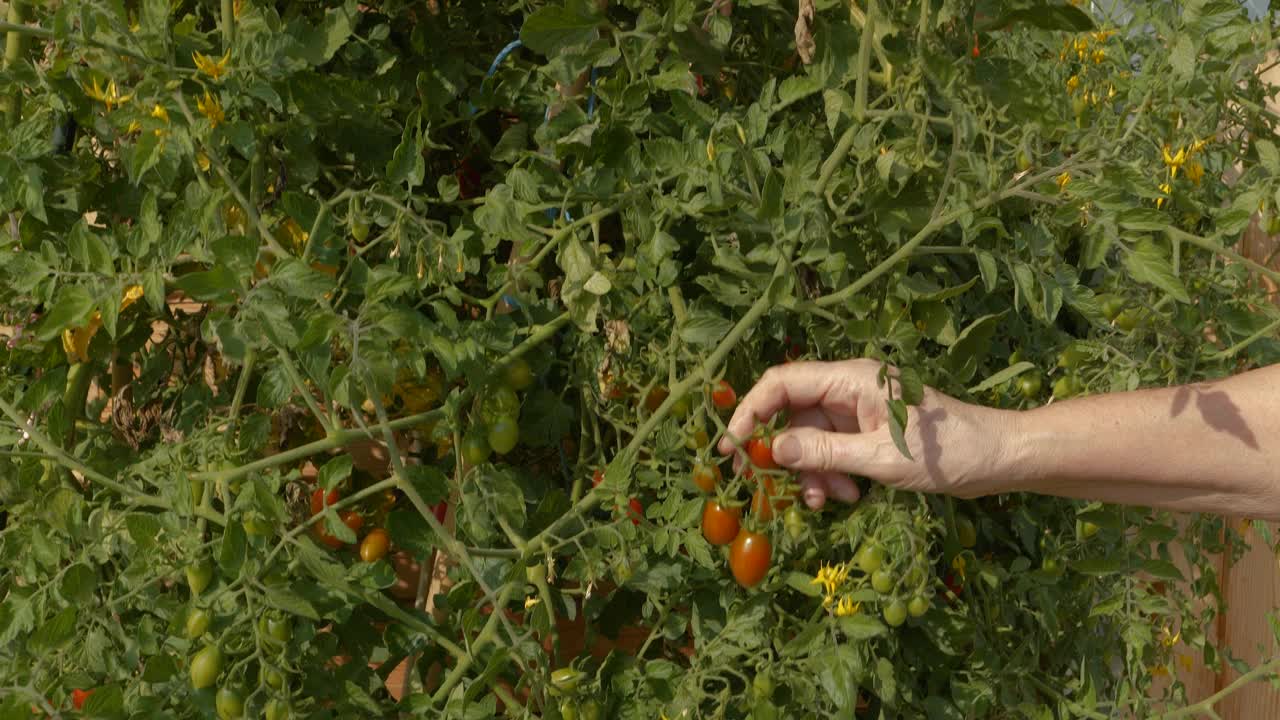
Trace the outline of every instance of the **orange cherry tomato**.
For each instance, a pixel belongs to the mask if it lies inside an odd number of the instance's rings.
[[[793,504],[794,499],[778,493],[775,486],[774,478],[764,475],[753,495],[752,504],[752,515],[762,522],[767,522],[773,518],[775,514],[784,511]]]
[[[602,482],[604,478],[603,470],[598,469],[593,473],[592,481],[593,487],[598,487]]]
[[[713,403],[717,409],[724,410],[732,409],[737,403],[737,396],[735,391],[731,385],[725,380],[720,380],[712,392],[712,399]]]
[[[383,528],[375,528],[364,538],[360,545],[359,552],[362,561],[371,563],[383,558],[389,549],[389,536]]]
[[[722,480],[722,474],[718,466],[713,464],[709,465],[699,463],[695,466],[692,477],[694,484],[702,491],[706,493],[713,493],[717,484]]]
[[[777,467],[774,461],[771,449],[771,440],[761,437],[756,437],[749,440],[746,447],[749,458],[754,466],[761,469],[773,469]]]
[[[753,587],[761,582],[767,574],[771,563],[771,544],[767,536],[744,529],[739,531],[730,548],[730,567],[736,581],[744,588]]]
[[[74,709],[78,710],[82,710],[85,703],[89,697],[95,691],[92,689],[85,690],[81,689],[72,689],[72,700]]]
[[[725,545],[731,543],[739,533],[741,512],[739,508],[725,506],[715,499],[709,499],[705,502],[702,517],[702,532],[707,541],[714,545]]]

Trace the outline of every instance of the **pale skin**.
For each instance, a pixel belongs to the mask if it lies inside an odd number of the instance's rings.
[[[1113,503],[1280,521],[1280,364],[1216,381],[1175,387],[1081,397],[1025,411],[999,410],[966,403],[927,387],[920,405],[911,407],[905,436],[912,460],[900,454],[890,435],[885,401],[889,388],[877,384],[882,365],[874,360],[857,359],[838,362],[799,362],[770,368],[741,400],[717,449],[724,455],[736,453],[733,438],[744,439],[782,409],[790,412],[790,424],[773,439],[773,458],[781,466],[797,472],[804,501],[811,509],[821,508],[829,498],[856,503],[859,491],[849,475],[861,475],[891,487],[970,498],[1009,492],[1028,492]]]

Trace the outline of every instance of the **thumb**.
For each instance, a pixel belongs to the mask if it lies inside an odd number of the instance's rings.
[[[869,475],[878,442],[874,437],[875,433],[855,433],[833,432],[811,427],[799,427],[786,430],[776,436],[772,444],[772,452],[775,462],[791,470],[805,472],[837,472],[864,475]]]

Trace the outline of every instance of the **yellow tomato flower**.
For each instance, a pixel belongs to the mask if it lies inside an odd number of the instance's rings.
[[[1171,184],[1167,182],[1159,185],[1158,189],[1166,196],[1157,198],[1156,202],[1157,206],[1157,210],[1161,208],[1168,198],[1167,196],[1171,194]]]
[[[227,73],[227,66],[230,56],[229,50],[219,59],[215,59],[198,52],[192,52],[193,60],[198,70],[203,73],[210,76],[213,80],[218,81]]]
[[[534,607],[540,603],[540,599],[530,596],[524,601],[524,609],[528,610]]]
[[[1169,170],[1171,178],[1176,179],[1177,173],[1187,159],[1186,148],[1179,148],[1176,154],[1171,154],[1169,145],[1165,144],[1162,150],[1163,160]]]
[[[1055,178],[1055,180],[1060,192],[1064,191],[1071,181],[1071,176],[1069,172],[1063,172]]]
[[[1094,64],[1101,64],[1105,60],[1106,56],[1106,50],[1098,48],[1100,49],[1095,49],[1091,55],[1091,58]]]
[[[1193,161],[1188,162],[1185,169],[1187,177],[1197,186],[1199,186],[1204,174],[1204,166],[1198,161]]]
[[[198,151],[196,155],[196,160],[197,164],[203,172],[208,172],[211,165],[210,160],[207,155],[202,151]]]
[[[1184,673],[1188,673],[1192,671],[1194,666],[1194,660],[1190,654],[1184,653],[1179,653],[1176,658]]]
[[[221,123],[225,121],[225,114],[219,100],[206,91],[203,97],[197,101],[197,108],[210,122],[213,127],[217,127]]]
[[[140,131],[141,129],[141,125],[139,121],[135,120],[130,122],[126,129],[126,134],[131,135]]]
[[[834,565],[823,565],[811,582],[823,587],[825,598],[824,605],[829,605],[839,589],[847,579],[850,569],[846,564],[841,563]]]
[[[87,352],[91,341],[103,324],[100,311],[95,311],[88,324],[79,328],[64,329],[62,336],[62,343],[70,361],[77,362],[87,362],[89,358]],[[119,312],[122,312],[144,296],[142,285],[133,285],[126,288],[122,296]]]
[[[1205,146],[1208,142],[1208,138],[1200,140],[1195,140],[1190,147],[1190,153],[1194,154],[1200,152]]]
[[[1113,99],[1117,93],[1115,88],[1113,84],[1108,84],[1107,99]]]
[[[98,79],[94,77],[91,88],[84,89],[85,94],[90,98],[104,103],[108,112],[124,104],[134,96],[131,94],[121,95],[113,79],[109,81],[105,89],[100,86]]]
[[[162,120],[166,124],[170,123],[170,119],[166,109],[162,105],[156,104],[150,114],[154,118]]]
[[[1066,82],[1066,87],[1069,94],[1073,94],[1078,88],[1080,84],[1080,78],[1076,75],[1072,75]]]
[[[850,596],[845,596],[840,599],[834,614],[838,617],[847,617],[857,614],[860,610],[861,603],[854,603]]]
[[[966,571],[967,563],[963,555],[956,555],[952,562],[952,567],[953,569],[962,581],[966,579]]]

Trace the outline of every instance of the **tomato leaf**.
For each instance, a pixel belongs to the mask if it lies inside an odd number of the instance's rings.
[[[785,579],[786,584],[793,589],[802,594],[811,597],[822,597],[822,588],[813,582],[813,578],[807,573],[793,571],[787,573]]]
[[[887,400],[889,412],[889,424],[891,436],[899,452],[909,460],[914,460],[906,443],[904,433],[908,417],[906,404],[900,399]]]
[[[851,616],[837,618],[837,624],[841,632],[851,641],[859,641],[871,639],[885,635],[888,631],[887,626],[879,620],[869,615],[861,612]]]
[[[317,472],[317,484],[326,490],[332,490],[348,478],[351,474],[354,462],[350,454],[344,454],[333,458],[320,467]]]
[[[968,392],[975,395],[1003,384],[1036,367],[1033,363],[1026,361],[1021,361],[988,377],[980,383],[968,388]]]
[[[1136,244],[1125,256],[1125,266],[1133,280],[1153,285],[1163,290],[1177,300],[1184,303],[1190,302],[1190,297],[1181,280],[1175,275],[1166,251],[1151,240],[1145,239]]]
[[[537,52],[550,56],[558,54],[566,47],[589,43],[598,36],[597,26],[600,20],[597,16],[586,11],[585,4],[576,2],[572,8],[561,5],[546,5],[527,17],[520,31],[520,38],[524,45]]]
[[[41,341],[50,340],[66,328],[80,324],[86,320],[94,305],[94,301],[86,288],[80,285],[67,285],[60,289],[57,300],[42,319],[36,334]]]

